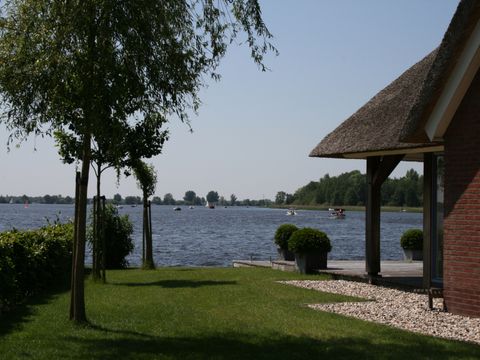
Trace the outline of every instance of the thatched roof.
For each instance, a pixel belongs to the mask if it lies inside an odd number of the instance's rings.
[[[429,140],[424,131],[427,119],[450,75],[468,39],[480,18],[480,1],[476,0],[462,0],[459,4],[440,46],[436,57],[430,68],[422,88],[413,105],[409,115],[400,134],[400,139],[404,141],[417,142],[424,142]]]
[[[417,154],[412,154],[437,148],[442,144],[430,142],[424,131],[425,123],[441,92],[457,60],[480,17],[480,0],[461,0],[440,46],[419,62],[406,71],[402,75],[381,91],[349,118],[327,136],[311,151],[310,156],[314,157],[353,158],[365,158],[373,154],[394,153],[408,153],[407,159],[420,159]]]
[[[354,157],[364,158],[364,153],[390,150],[409,149],[433,145],[431,144],[421,144],[403,143],[399,141],[399,135],[410,113],[412,106],[419,94],[428,73],[437,54],[436,49],[427,56],[409,69],[374,97],[326,137],[311,151],[310,156],[315,157],[331,157],[335,158]]]

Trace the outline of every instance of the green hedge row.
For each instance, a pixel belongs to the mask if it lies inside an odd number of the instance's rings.
[[[54,224],[36,230],[20,231],[16,230],[0,233],[0,314],[9,310],[17,304],[24,302],[27,297],[51,287],[66,283],[70,277],[71,265],[71,252],[73,240],[73,224]]]

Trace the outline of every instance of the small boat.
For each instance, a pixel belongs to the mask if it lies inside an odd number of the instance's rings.
[[[295,209],[288,209],[286,213],[286,215],[292,216],[297,215],[297,211],[296,213]]]
[[[189,209],[194,209],[196,207],[192,206],[189,206]]]
[[[346,215],[345,214],[345,210],[342,208],[337,208],[333,209],[329,208],[330,214],[330,218],[335,219],[344,219]]]
[[[116,209],[123,209],[123,206],[121,205],[116,205]]]
[[[181,211],[181,207],[176,207],[172,210],[177,211]]]
[[[136,204],[132,204],[131,207],[137,207],[137,205]]]

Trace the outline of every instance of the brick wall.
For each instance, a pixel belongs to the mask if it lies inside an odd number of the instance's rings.
[[[480,71],[472,83],[445,135],[445,207],[444,230],[444,286],[445,300],[449,311],[453,313],[480,317]]]

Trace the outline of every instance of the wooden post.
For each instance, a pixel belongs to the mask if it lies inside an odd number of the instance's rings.
[[[149,232],[150,240],[150,244],[151,242],[153,247],[153,243],[152,226],[151,209],[151,201],[148,201],[148,210],[149,208],[148,215]]]
[[[401,154],[399,155],[367,157],[367,192],[366,215],[366,241],[365,245],[366,257],[366,272],[370,279],[378,277],[381,270],[380,265],[381,256],[380,255],[380,221],[381,199],[381,186],[405,155]]]
[[[103,283],[106,283],[106,251],[107,253],[106,245],[106,241],[105,226],[106,228],[105,219],[105,203],[106,199],[105,196],[101,196],[101,201],[100,218],[101,220],[99,225],[100,227],[100,231],[99,231],[101,238],[101,249],[102,263],[101,267],[102,273],[102,279]]]
[[[69,317],[71,321],[74,316],[73,301],[74,303],[74,285],[75,281],[74,277],[75,273],[75,260],[76,256],[75,251],[76,251],[77,231],[78,219],[77,221],[78,215],[78,200],[79,196],[80,178],[80,172],[76,172],[75,189],[75,195],[74,218],[74,229],[72,249],[72,257],[71,280],[71,292],[70,313]]]
[[[424,288],[430,288],[431,286],[431,247],[432,241],[431,237],[432,233],[432,207],[433,175],[433,161],[434,157],[432,153],[424,153],[424,169],[423,192],[423,239],[424,237],[423,246],[423,284]]]
[[[366,219],[366,241],[365,245],[366,257],[366,271],[369,277],[372,276],[378,276],[380,269],[380,186],[376,186],[375,181],[375,175],[378,170],[380,162],[380,157],[369,157],[367,160],[367,184]]]
[[[95,281],[99,278],[98,274],[98,253],[97,255],[98,249],[98,225],[99,227],[98,220],[98,197],[94,195],[93,200],[93,225],[92,223],[93,231],[92,254],[92,277]]]

